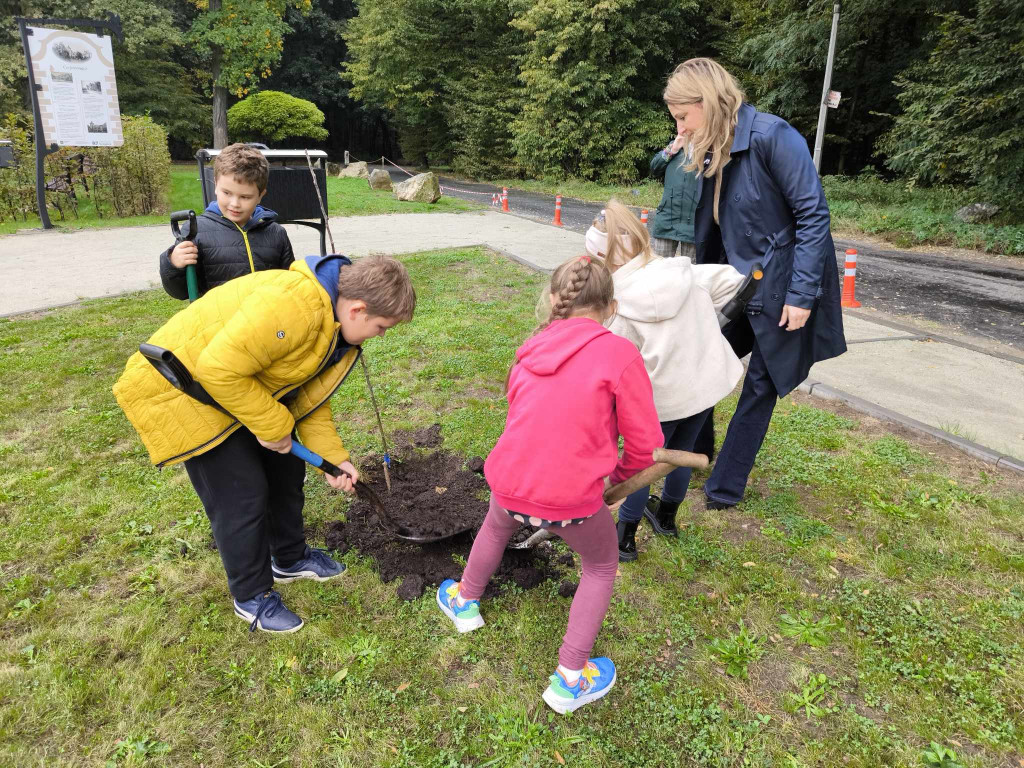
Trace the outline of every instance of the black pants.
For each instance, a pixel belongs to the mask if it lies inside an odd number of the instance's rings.
[[[242,427],[219,446],[184,463],[187,473],[204,506],[227,575],[230,592],[239,601],[248,600],[273,588],[271,555],[287,564],[301,558],[305,550],[302,511],[304,502],[303,485],[306,464],[290,454],[280,454],[262,447],[251,432]]]
[[[733,505],[742,500],[747,480],[768,429],[778,395],[756,341],[753,330],[745,314],[722,330],[739,358],[751,354],[736,410],[728,426],[726,437],[704,489],[708,499]],[[713,417],[709,417],[695,443],[693,451],[712,455],[714,447],[714,430]]]

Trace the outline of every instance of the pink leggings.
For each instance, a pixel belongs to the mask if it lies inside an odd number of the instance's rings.
[[[577,525],[553,527],[549,530],[562,538],[582,559],[582,577],[570,609],[568,625],[559,653],[559,663],[569,669],[581,669],[587,661],[610,603],[618,562],[618,545],[614,522],[607,506],[603,506],[596,514]],[[487,516],[474,542],[461,582],[460,592],[467,599],[479,599],[500,563],[508,541],[520,526],[494,500],[492,496]]]

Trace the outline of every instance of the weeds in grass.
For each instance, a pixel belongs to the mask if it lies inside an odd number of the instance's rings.
[[[831,687],[831,682],[825,674],[819,673],[811,676],[803,686],[799,693],[787,693],[787,699],[792,712],[798,712],[802,710],[806,718],[819,717],[834,711],[834,707],[825,705],[824,699]]]
[[[933,741],[930,745],[930,748],[921,752],[921,759],[923,764],[929,768],[964,768],[957,755],[952,749]]]
[[[742,619],[739,619],[739,632],[731,635],[726,639],[717,638],[712,641],[711,646],[719,661],[725,665],[728,674],[745,680],[749,678],[748,668],[749,664],[760,659],[765,651],[763,643],[764,639],[751,634],[747,629]]]
[[[171,745],[150,737],[135,737],[118,741],[115,750],[105,764],[106,768],[120,768],[124,766],[140,766],[152,758],[168,754],[171,750]]]
[[[779,619],[780,632],[783,636],[795,638],[798,643],[804,643],[812,647],[819,648],[824,647],[829,644],[831,632],[838,628],[838,624],[830,618],[825,616],[817,620],[813,619],[811,611],[807,610],[800,610],[796,617],[789,614],[782,614]]]

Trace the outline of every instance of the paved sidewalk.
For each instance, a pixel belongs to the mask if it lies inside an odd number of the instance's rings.
[[[939,429],[949,431],[1010,457],[1024,458],[1024,359],[995,355],[922,330],[894,328],[849,311],[844,316],[850,352],[836,359],[815,365],[808,381],[819,382]],[[157,254],[171,243],[169,226],[82,231],[71,233],[38,232],[0,237],[0,266],[6,279],[0,285],[0,316],[47,308],[83,299],[115,295],[158,285]],[[374,252],[399,253],[483,244],[527,265],[549,271],[566,258],[583,251],[583,235],[518,217],[487,211],[456,214],[401,214],[331,219],[331,226],[339,251],[356,256]],[[318,253],[318,234],[308,227],[287,226],[296,254]]]
[[[87,298],[102,297],[159,286],[158,254],[173,243],[169,226],[85,230],[73,232],[34,232],[0,237],[0,268],[5,278],[0,284],[0,316],[53,307]],[[510,215],[487,211],[456,214],[399,214],[332,218],[330,223],[336,247],[343,254],[356,256],[378,251],[395,254],[452,247],[486,245],[523,263],[549,270],[583,248],[583,236]],[[319,253],[319,234],[310,227],[286,225],[296,255]]]

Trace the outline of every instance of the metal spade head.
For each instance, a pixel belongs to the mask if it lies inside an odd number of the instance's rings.
[[[397,524],[386,509],[382,500],[369,484],[363,483],[356,483],[355,488],[357,498],[367,501],[375,510],[386,528],[397,538],[416,543],[431,543],[444,540],[471,530],[472,526],[441,535],[433,535],[429,536],[419,535],[404,526]]]

